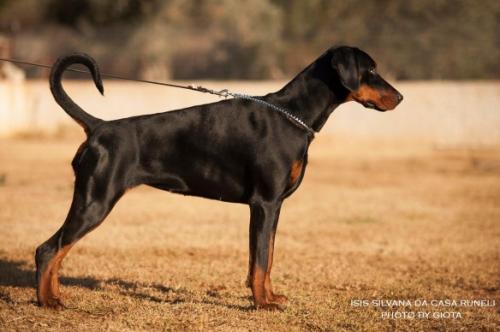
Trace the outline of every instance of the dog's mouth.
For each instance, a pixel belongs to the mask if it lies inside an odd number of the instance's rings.
[[[366,108],[368,108],[376,110],[380,112],[384,112],[390,109],[383,106],[386,106],[384,105],[379,106],[378,104],[370,100],[364,100],[353,97],[352,100],[353,100],[359,103],[365,107]]]
[[[361,103],[364,107],[376,110],[380,112],[384,112],[388,110],[387,109],[383,109],[379,107],[374,103],[369,101],[365,101]]]

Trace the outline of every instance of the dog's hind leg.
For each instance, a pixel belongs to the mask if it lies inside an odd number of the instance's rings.
[[[59,288],[58,271],[62,260],[73,245],[90,231],[99,226],[126,189],[123,177],[124,172],[119,172],[120,168],[110,160],[110,155],[99,159],[100,154],[90,152],[75,169],[76,173],[75,189],[72,204],[65,222],[59,230],[45,242],[37,248],[35,256],[37,284],[37,297],[39,305],[56,308],[63,307]]]

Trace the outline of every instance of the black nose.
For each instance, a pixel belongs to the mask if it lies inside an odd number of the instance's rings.
[[[398,102],[401,102],[403,99],[403,95],[399,93],[397,93],[397,98]]]

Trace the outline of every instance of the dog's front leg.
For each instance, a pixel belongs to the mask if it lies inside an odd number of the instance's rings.
[[[281,202],[264,202],[266,203],[250,204],[250,264],[249,283],[253,294],[255,307],[258,309],[275,310],[280,309],[279,305],[272,303],[269,297],[269,291],[266,291],[266,277],[268,277],[269,264],[271,263],[272,258],[271,254],[273,249],[274,235],[281,205]]]

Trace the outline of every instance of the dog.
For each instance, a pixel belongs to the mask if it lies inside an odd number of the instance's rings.
[[[169,112],[137,116],[110,121],[101,120],[85,112],[67,95],[62,86],[62,74],[70,65],[81,64],[89,69],[97,89],[103,94],[103,86],[97,64],[89,55],[75,54],[59,58],[53,67],[50,76],[50,89],[56,101],[86,132],[87,139],[79,148],[72,162],[75,175],[74,193],[72,203],[65,221],[57,232],[37,248],[35,253],[38,302],[40,306],[63,308],[59,289],[58,272],[62,260],[76,242],[101,224],[116,203],[128,189],[143,184],[170,192],[250,205],[249,247],[250,251],[247,284],[251,289],[256,309],[277,310],[287,300],[286,296],[274,293],[270,279],[276,231],[282,202],[298,189],[307,167],[308,149],[314,137],[307,128],[319,132],[334,109],[344,102],[353,101],[382,112],[394,109],[404,97],[377,73],[375,61],[366,53],[357,48],[343,46],[330,48],[279,91],[251,99],[234,98]],[[276,110],[286,110],[290,116]],[[301,121],[305,126],[296,125]]]

